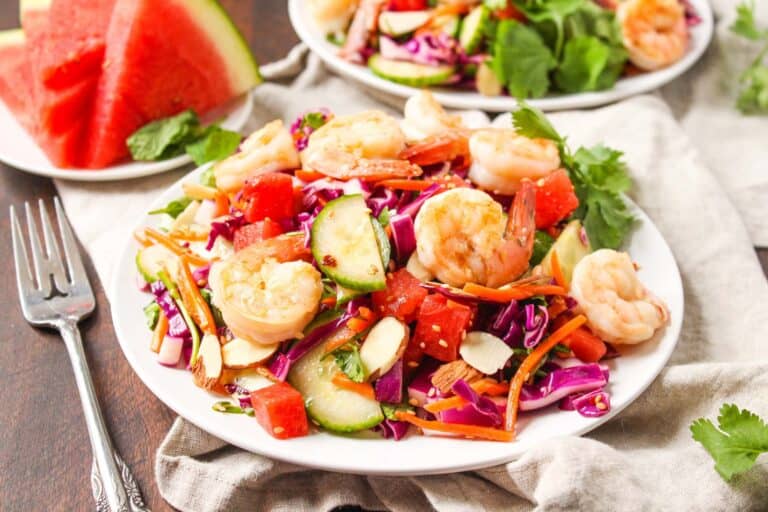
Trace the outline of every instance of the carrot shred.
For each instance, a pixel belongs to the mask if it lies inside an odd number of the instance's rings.
[[[409,191],[423,191],[430,187],[433,183],[429,181],[404,179],[386,179],[376,183],[377,186],[382,186],[391,189]]]
[[[217,189],[199,184],[194,182],[186,182],[182,184],[182,189],[187,197],[198,200],[216,200],[217,195],[221,193]]]
[[[154,244],[152,242],[148,240],[144,234],[140,232],[134,232],[133,234],[133,238],[143,247],[147,247]]]
[[[328,354],[343,346],[352,340],[352,336],[347,337],[341,336],[331,340],[327,342],[324,348],[324,353]]]
[[[153,333],[151,341],[150,348],[153,352],[158,353],[160,349],[164,339],[167,334],[169,326],[169,323],[167,318],[161,309],[159,313],[158,320]]]
[[[335,306],[335,305],[337,301],[335,297],[326,297],[320,301],[321,304],[329,306]]]
[[[556,284],[557,284],[567,291],[568,287],[561,268],[558,255],[556,249],[552,254],[550,261],[552,272],[552,276],[555,280]]]
[[[487,287],[473,283],[467,283],[463,288],[464,292],[486,300],[502,303],[510,302],[512,300],[523,300],[538,295],[566,295],[565,289],[559,286],[551,285],[537,285],[527,284],[506,288],[497,289]]]
[[[493,396],[497,396],[506,393],[509,389],[509,385],[505,382],[500,383],[490,379],[483,379],[470,384],[470,387],[478,393]],[[464,398],[457,396],[442,399],[425,405],[424,409],[433,414],[447,410],[464,406],[468,403]]]
[[[183,302],[189,311],[191,316],[200,327],[204,333],[216,335],[217,331],[216,325],[211,311],[207,303],[201,294],[192,274],[187,259],[181,256],[180,260],[178,281],[177,285]]]
[[[365,320],[369,321],[374,319],[374,315],[373,311],[368,308],[363,306],[359,308],[358,312],[359,316]]]
[[[346,326],[352,331],[357,334],[362,332],[366,330],[370,326],[372,322],[370,320],[366,320],[362,318],[357,317],[353,317],[347,321]]]
[[[471,425],[446,423],[439,421],[424,420],[414,415],[401,411],[395,412],[398,420],[410,423],[422,429],[432,430],[445,433],[456,434],[466,437],[476,438],[497,441],[502,441],[509,442],[514,440],[514,433],[508,431],[496,429],[488,427],[482,427]]]
[[[310,183],[326,177],[325,175],[316,171],[300,169],[295,171],[294,176],[298,179],[306,183]]]
[[[214,217],[218,217],[223,216],[229,214],[230,210],[230,202],[228,197],[224,192],[217,191],[214,199],[215,205]]]
[[[164,246],[178,256],[186,258],[191,264],[201,266],[209,264],[209,261],[192,253],[187,249],[180,245],[167,235],[160,232],[152,228],[146,228],[144,233],[147,237],[149,239]]]
[[[554,331],[550,336],[539,343],[536,347],[523,361],[517,370],[510,383],[509,392],[507,401],[505,427],[507,431],[513,432],[518,414],[520,396],[523,385],[528,378],[530,373],[534,370],[541,360],[553,347],[566,338],[570,334],[586,322],[586,317],[583,315],[578,315]]]
[[[335,374],[332,380],[333,384],[341,388],[361,395],[367,398],[375,399],[375,393],[373,387],[368,383],[359,383],[352,380],[345,374],[341,372]]]
[[[205,241],[209,238],[207,234],[199,233],[194,233],[188,230],[186,231],[178,231],[170,233],[169,232],[169,236],[175,240],[188,241]]]

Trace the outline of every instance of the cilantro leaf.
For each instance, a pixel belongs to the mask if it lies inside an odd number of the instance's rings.
[[[494,45],[493,57],[490,62],[490,66],[501,83],[505,85],[513,96],[520,98],[533,97],[540,97],[547,93],[550,85],[549,72],[556,66],[557,62],[549,48],[545,45],[540,35],[533,29],[514,20],[503,20],[498,25]]]
[[[740,91],[736,104],[738,109],[744,114],[764,114],[768,113],[768,67],[761,65],[759,63],[748,68],[744,71],[740,77],[740,82],[747,85]],[[767,47],[762,53],[766,53]],[[762,54],[759,61],[762,61]]]
[[[414,408],[408,404],[392,404],[382,403],[381,405],[382,411],[386,419],[390,420],[399,421],[396,414],[398,412],[414,413]]]
[[[137,161],[153,161],[166,159],[184,153],[184,144],[189,138],[194,136],[199,126],[199,119],[193,110],[187,110],[177,115],[152,122],[140,128],[127,138],[127,144],[133,159]]]
[[[739,410],[738,406],[731,404],[725,404],[721,407],[717,427],[708,419],[700,418],[693,422],[690,427],[693,439],[699,442],[713,458],[715,462],[715,468],[724,479],[729,480],[736,474],[743,472],[751,468],[760,454],[768,452],[768,426],[765,421],[753,413],[745,409]]]
[[[377,219],[381,226],[384,227],[388,226],[390,222],[391,213],[388,207],[385,206],[381,211]]]
[[[321,112],[308,112],[304,117],[302,121],[302,127],[307,126],[314,130],[318,129],[323,126],[326,122],[326,116]]]
[[[526,15],[526,18],[539,25],[551,24],[549,32],[554,32],[554,40],[553,45],[555,57],[559,59],[562,51],[565,38],[564,23],[567,16],[577,11],[587,3],[587,0],[513,0],[514,5],[522,12]],[[540,31],[547,32],[546,28],[541,27]]]
[[[626,192],[631,186],[631,181],[628,176],[626,164],[622,161],[623,153],[600,144],[589,149],[581,147],[574,156],[575,162],[583,169],[588,169],[591,179],[594,183],[616,192]]]
[[[352,381],[360,383],[364,381],[366,376],[366,371],[361,359],[359,352],[359,346],[355,343],[350,343],[341,347],[333,352],[334,357],[337,365]]]
[[[192,158],[196,165],[200,166],[208,162],[222,160],[235,152],[240,144],[242,138],[239,133],[227,130],[215,125],[206,128],[196,140],[186,145],[186,152]]]
[[[528,105],[525,101],[520,101],[516,110],[511,113],[513,124],[516,131],[521,135],[531,138],[541,138],[548,139],[553,141],[562,147],[565,143],[565,139],[561,137],[541,111]]]
[[[755,5],[754,0],[749,0],[742,3],[737,6],[737,17],[729,28],[734,33],[751,40],[756,41],[768,37],[768,31],[760,30],[757,25],[754,13]]]
[[[600,76],[607,67],[610,54],[608,46],[602,43],[598,38],[590,36],[578,36],[569,40],[565,45],[563,59],[555,75],[555,80],[559,88],[566,92],[579,92],[597,90]]]
[[[156,301],[153,301],[143,308],[143,310],[147,324],[150,330],[154,330],[156,326],[159,319],[160,308]]]
[[[226,325],[221,312],[213,303],[212,298],[212,293],[209,289],[205,288],[201,288],[200,291],[201,295],[208,305],[211,311],[212,317],[213,315],[214,322],[217,327],[225,327]]]
[[[254,410],[251,408],[243,408],[228,401],[221,401],[213,404],[212,409],[216,412],[226,413],[233,414],[245,414],[249,416],[254,416]]]
[[[538,265],[544,258],[555,241],[555,239],[547,233],[543,231],[537,230],[535,233],[533,251],[530,261],[531,267]]]
[[[148,212],[150,215],[161,214],[167,214],[173,218],[177,218],[187,207],[193,200],[187,197],[184,197],[179,199],[170,201],[164,208],[159,209]]]

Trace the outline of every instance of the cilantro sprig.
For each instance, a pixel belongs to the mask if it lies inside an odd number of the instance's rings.
[[[717,428],[710,419],[700,418],[694,421],[690,427],[694,440],[698,441],[712,457],[715,462],[715,469],[726,480],[731,480],[734,475],[744,472],[754,466],[759,455],[768,452],[768,424],[756,414],[732,404],[724,404],[717,419],[718,423]]]
[[[730,27],[730,31],[751,41],[763,43],[762,48],[750,65],[740,76],[739,80],[742,85],[736,104],[737,108],[744,114],[750,115],[763,114],[768,114],[768,64],[765,60],[768,56],[768,28],[759,28],[754,15],[755,5],[754,0],[747,0],[737,6],[737,17]]]
[[[634,220],[621,194],[627,191],[631,185],[626,164],[622,159],[624,153],[599,144],[590,148],[580,147],[575,153],[568,147],[566,139],[561,136],[541,112],[521,101],[518,109],[512,113],[514,127],[519,134],[532,138],[543,138],[551,140],[558,146],[562,164],[568,172],[579,201],[579,206],[573,214],[573,218],[581,219],[594,249],[605,248],[618,249],[633,226]]]

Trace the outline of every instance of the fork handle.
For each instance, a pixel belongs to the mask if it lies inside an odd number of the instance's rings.
[[[81,400],[94,458],[103,482],[103,490],[111,512],[130,512],[133,508],[121,478],[116,462],[116,456],[98,402],[85,354],[79,329],[75,320],[66,320],[58,327],[67,349],[74,372],[75,379]]]

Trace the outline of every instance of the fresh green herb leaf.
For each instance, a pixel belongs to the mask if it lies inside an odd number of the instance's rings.
[[[377,218],[378,222],[384,227],[388,226],[390,221],[391,213],[388,207],[384,207]]]
[[[366,377],[366,371],[361,359],[359,352],[359,346],[355,343],[348,343],[333,352],[336,363],[343,373],[344,373],[354,382],[362,383]]]
[[[735,475],[751,468],[760,454],[768,452],[768,426],[765,421],[753,413],[745,409],[740,410],[735,404],[725,404],[721,407],[717,427],[708,419],[700,418],[692,423],[690,427],[694,440],[702,444],[715,461],[715,468],[725,480],[729,480]]]
[[[318,129],[324,125],[326,121],[325,115],[321,112],[308,112],[304,117],[302,122],[302,126],[308,126],[313,129]]]
[[[528,19],[538,25],[545,25],[550,24],[549,31],[554,33],[554,41],[553,43],[554,55],[559,60],[564,45],[565,37],[564,24],[567,16],[579,10],[586,4],[587,0],[513,0],[515,7],[525,14]],[[540,31],[544,31],[542,27],[537,27]]]
[[[187,110],[175,116],[151,122],[138,130],[128,137],[127,144],[133,159],[139,161],[153,161],[166,159],[183,154],[185,144],[190,138],[194,137],[199,126],[199,119],[193,110]]]
[[[493,56],[490,62],[490,66],[501,83],[505,85],[512,95],[519,98],[540,97],[547,93],[550,86],[549,72],[558,64],[550,50],[544,43],[540,35],[533,29],[514,20],[505,20],[499,23],[495,38]]]
[[[560,135],[541,111],[528,105],[525,101],[520,101],[516,110],[511,113],[514,128],[519,134],[529,138],[542,138],[554,141],[561,149],[561,154],[565,144],[565,139]]]
[[[386,419],[398,421],[396,413],[399,412],[414,413],[414,407],[408,404],[392,404],[382,403],[381,406],[382,411]]]
[[[245,414],[249,416],[254,416],[254,410],[251,408],[243,408],[228,401],[221,401],[213,404],[212,409],[217,412],[232,414]]]
[[[212,293],[209,289],[205,288],[201,288],[200,291],[201,295],[208,305],[210,309],[215,323],[217,327],[222,327],[227,326],[223,318],[221,311],[213,304],[212,299]]]
[[[334,32],[326,35],[326,40],[332,44],[338,46],[343,46],[345,42],[346,38],[345,34],[338,32]]]
[[[184,197],[179,199],[171,201],[163,208],[155,210],[149,212],[150,215],[162,214],[166,214],[170,216],[175,219],[185,210],[192,201],[193,200],[187,197]]]
[[[214,171],[214,167],[210,166],[201,174],[200,179],[200,184],[207,187],[216,188],[216,181]]]
[[[155,329],[159,319],[160,308],[156,301],[152,301],[151,303],[144,307],[143,311],[144,313],[148,328],[151,330]]]
[[[590,36],[577,36],[567,41],[564,50],[563,59],[555,74],[555,81],[560,89],[566,92],[580,92],[598,90],[600,83],[600,78],[608,66],[610,54],[610,49],[596,37]]]
[[[237,150],[242,138],[239,133],[227,130],[215,125],[206,128],[200,136],[193,142],[186,145],[186,152],[193,160],[195,164],[199,166],[209,162],[222,160],[231,155]]]
[[[768,38],[768,31],[760,29],[757,25],[754,12],[755,8],[755,4],[754,0],[747,0],[737,6],[737,17],[729,28],[734,33],[748,39],[755,41]]]
[[[507,8],[508,0],[483,0],[483,4],[492,11],[503,10]]]
[[[616,192],[625,192],[631,188],[631,181],[627,173],[627,168],[622,159],[623,153],[600,144],[588,149],[581,147],[574,156],[574,160],[583,172],[588,173],[592,182],[598,185]]]
[[[754,1],[746,1],[737,6],[737,18],[729,28],[732,32],[752,41],[763,41],[764,45],[750,65],[740,76],[739,80],[742,85],[736,104],[737,108],[745,115],[768,114],[768,65],[764,62],[768,54],[768,29],[760,29],[757,25],[754,14],[755,5]]]
[[[533,251],[530,262],[530,266],[536,266],[542,261],[555,241],[556,240],[544,231],[536,231],[534,239],[534,244]]]

